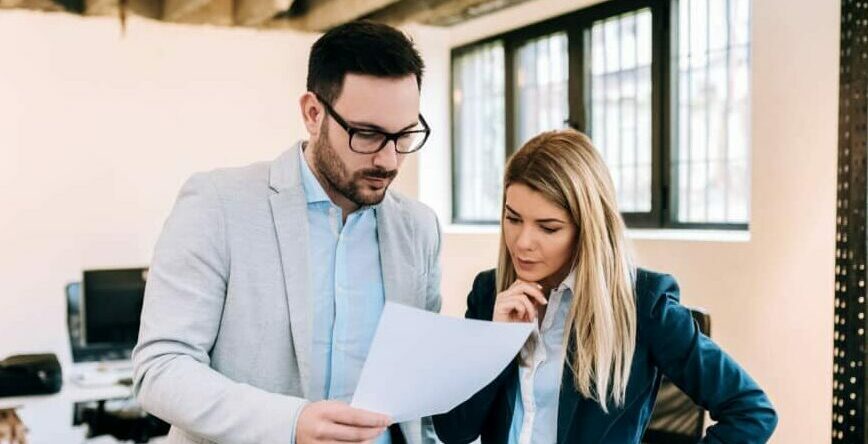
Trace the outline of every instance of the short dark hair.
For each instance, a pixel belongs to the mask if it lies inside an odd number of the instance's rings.
[[[351,73],[384,77],[402,77],[412,74],[416,76],[417,84],[420,88],[424,66],[421,56],[410,39],[400,31],[388,25],[365,21],[353,21],[334,28],[319,38],[312,46],[309,61],[307,81],[307,90],[315,93],[323,99],[332,103],[339,97],[346,73]]]

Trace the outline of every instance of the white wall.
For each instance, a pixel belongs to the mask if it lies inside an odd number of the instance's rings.
[[[115,19],[80,18],[72,15],[0,10],[0,247],[0,357],[15,352],[45,350],[67,355],[63,284],[80,278],[81,269],[148,265],[154,242],[183,181],[194,171],[272,159],[303,134],[296,105],[298,96],[304,91],[307,51],[316,35],[171,25],[133,19],[123,39]]]
[[[818,443],[830,441],[831,427],[835,202],[836,175],[838,67],[840,1],[753,0],[752,11],[752,190],[750,241],[737,242],[635,239],[634,243],[642,266],[672,273],[679,279],[685,304],[704,307],[711,311],[714,339],[743,364],[768,392],[781,417],[773,443]],[[463,314],[466,295],[475,274],[496,264],[497,234],[483,234],[452,226],[444,244],[444,313]],[[450,44],[456,46],[589,5],[589,0],[536,0],[450,29]],[[423,170],[420,196],[448,216],[449,176],[427,176]],[[448,165],[449,153],[428,154],[425,165]],[[443,97],[448,97],[448,85],[444,86]]]

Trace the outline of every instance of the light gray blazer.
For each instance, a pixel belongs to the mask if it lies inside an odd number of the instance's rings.
[[[172,424],[169,443],[290,443],[294,421],[304,405],[310,379],[313,311],[309,266],[307,205],[299,173],[299,143],[272,162],[196,174],[185,183],[157,244],[146,288],[139,339],[133,353],[134,391],[143,409]],[[440,231],[434,212],[422,204],[389,191],[377,211],[377,226],[386,300],[435,311],[440,311]],[[428,419],[400,424],[409,443],[427,443],[436,440]]]

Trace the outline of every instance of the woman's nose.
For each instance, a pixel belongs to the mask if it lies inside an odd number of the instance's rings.
[[[521,229],[516,240],[516,246],[521,250],[529,251],[533,249],[535,243],[534,236],[531,229],[526,226],[521,228]]]

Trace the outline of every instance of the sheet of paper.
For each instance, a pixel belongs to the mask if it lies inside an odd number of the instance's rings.
[[[386,303],[352,402],[352,406],[388,415],[396,422],[402,422],[449,411],[494,380],[517,354],[533,329],[532,323],[499,323],[448,317],[394,303]]]

